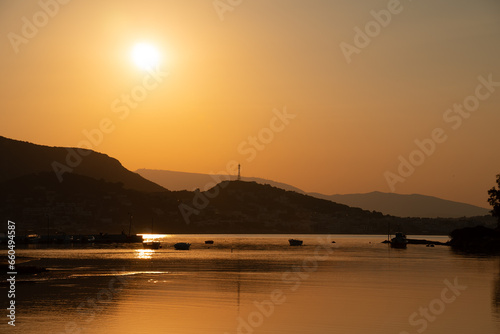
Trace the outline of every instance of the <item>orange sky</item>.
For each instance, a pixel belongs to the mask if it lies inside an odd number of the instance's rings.
[[[117,158],[129,169],[148,168],[204,173],[224,171],[229,160],[241,161],[243,175],[266,178],[291,184],[304,190],[330,194],[393,190],[398,193],[420,193],[487,207],[486,194],[500,171],[498,128],[500,121],[500,2],[493,0],[463,1],[327,1],[257,0],[240,2],[220,0],[216,9],[212,0],[156,1],[31,1],[1,0],[0,6],[0,67],[0,136],[55,146],[77,146],[86,138],[83,132],[98,129],[101,120],[110,120],[113,128],[95,141],[93,149]],[[156,80],[133,63],[131,56],[133,46],[141,41],[157,46],[162,58]],[[415,141],[430,138],[435,128],[442,135],[426,148],[428,155],[419,152]],[[400,157],[415,162],[414,170],[398,172]],[[292,116],[281,124],[274,113],[285,110]],[[122,100],[124,95],[134,96],[129,108]],[[470,110],[454,111],[454,105],[466,104]]]

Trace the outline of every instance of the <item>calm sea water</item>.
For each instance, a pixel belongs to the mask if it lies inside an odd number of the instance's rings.
[[[491,334],[500,332],[500,259],[496,257],[482,257],[459,254],[444,246],[409,245],[406,250],[395,250],[382,243],[384,236],[298,235],[169,235],[160,237],[164,247],[158,250],[144,250],[140,244],[121,246],[117,245],[18,249],[17,256],[35,259],[31,264],[50,268],[49,272],[37,276],[23,277],[18,275],[16,298],[17,311],[15,328],[8,326],[6,316],[0,325],[0,332],[33,334],[48,333],[135,333],[342,333],[346,334],[377,333],[391,334],[424,333],[474,333]],[[191,242],[191,251],[177,251],[172,248],[173,242]],[[291,236],[305,241],[303,247],[290,247],[287,241]],[[446,237],[424,237],[438,241],[447,241]],[[0,294],[6,296],[6,286],[0,286]],[[204,240],[213,240],[215,245],[205,245]]]

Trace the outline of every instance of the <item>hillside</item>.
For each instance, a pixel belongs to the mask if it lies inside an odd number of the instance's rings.
[[[154,233],[349,233],[386,234],[388,227],[393,231],[402,230],[409,234],[446,234],[457,228],[482,224],[491,226],[497,223],[491,216],[465,219],[436,219],[400,218],[363,210],[266,185],[241,181],[225,181],[206,192],[170,191],[148,193],[123,188],[123,184],[108,182],[76,174],[68,174],[64,182],[58,182],[51,172],[42,172],[0,182],[0,220],[15,220],[18,233],[22,234],[31,231],[44,235],[49,228],[51,233],[127,233],[130,226],[132,233],[150,233],[154,223]]]
[[[355,207],[360,207],[367,210],[375,210],[386,214],[403,217],[426,217],[430,218],[445,217],[453,218],[481,216],[490,214],[488,209],[468,204],[441,199],[436,197],[414,194],[410,195],[376,192],[371,193],[361,194],[327,195],[312,193],[309,195],[319,198],[325,199]]]
[[[173,171],[148,169],[139,169],[134,171],[145,178],[162,186],[167,189],[174,191],[181,190],[187,190],[191,191],[198,189],[204,191],[209,189],[222,181],[233,180],[237,179],[235,175],[219,174],[212,174],[193,173]],[[298,193],[305,193],[300,189],[287,184],[265,179],[252,177],[241,177],[241,181],[254,182],[261,184],[267,184],[286,190],[294,191]]]
[[[332,201],[338,203],[371,211],[377,211],[385,214],[402,217],[411,217],[434,218],[442,217],[451,218],[483,216],[490,214],[488,209],[464,203],[450,201],[431,196],[419,195],[407,195],[391,193],[373,192],[364,194],[326,195],[318,193],[307,193],[311,196]],[[139,169],[136,172],[145,178],[158,184],[170,190],[191,190],[199,189],[203,191],[213,187],[214,183],[218,183],[225,180],[235,180],[235,176],[219,174],[215,175],[196,173],[177,172],[164,170]],[[298,193],[305,194],[301,189],[287,184],[259,178],[242,177],[242,181],[255,182],[265,185],[266,184],[286,190],[294,191]]]
[[[491,226],[495,224],[495,220],[491,217],[479,217],[459,219],[445,218],[441,219],[421,218],[402,218],[386,215],[379,212],[364,210],[298,193],[281,189],[268,185],[262,185],[255,182],[233,181],[224,181],[218,186],[218,190],[213,189],[198,193],[208,199],[208,205],[197,214],[190,214],[190,223],[196,225],[200,231],[207,231],[207,227],[212,225],[224,231],[233,231],[232,233],[275,233],[283,233],[287,231],[295,233],[351,233],[386,234],[389,228],[392,233],[400,229],[408,234],[447,234],[456,228],[468,226],[485,225]],[[189,205],[193,208],[194,199]],[[218,195],[211,199],[213,193]]]
[[[51,229],[51,234],[56,232],[65,233],[119,233],[123,231],[128,233],[131,214],[133,218],[131,233],[150,232],[152,219],[156,220],[157,229],[170,230],[171,226],[160,226],[159,222],[171,224],[175,224],[175,219],[171,219],[167,212],[172,212],[177,215],[178,200],[170,191],[156,192],[142,192],[123,188],[123,183],[112,183],[72,173],[67,175],[64,182],[60,182],[54,177],[52,172],[43,172],[26,175],[0,183],[0,218],[4,221],[11,220],[16,222],[17,233],[23,234],[30,230],[42,234],[46,234],[47,227]]]
[[[257,181],[274,185],[243,181],[223,181],[216,185],[217,179],[209,175],[196,175],[199,191],[170,191],[143,177],[126,169],[115,159],[103,154],[87,150],[78,151],[84,156],[67,156],[75,153],[77,149],[42,146],[0,137],[0,153],[2,157],[0,165],[0,220],[15,220],[20,234],[32,230],[41,234],[50,229],[52,233],[118,233],[122,232],[149,233],[153,224],[156,233],[367,233],[386,234],[389,227],[393,231],[402,230],[409,234],[446,234],[457,228],[479,225],[495,225],[495,220],[490,217],[481,217],[462,219],[401,218],[333,202],[329,199],[319,199],[305,194],[297,188],[261,179]],[[70,165],[71,171],[63,173],[61,183],[53,169],[54,162]],[[159,170],[158,175],[181,182],[192,178],[188,173],[166,174]],[[377,204],[391,203],[403,206],[394,196]],[[458,207],[446,207],[459,213],[460,202]]]
[[[109,182],[122,182],[125,189],[131,189],[148,192],[165,191],[165,189],[151,181],[145,179],[139,175],[128,170],[121,165],[119,161],[106,155],[89,150],[44,146],[10,139],[0,136],[0,154],[2,157],[0,164],[0,182],[35,173],[46,172],[52,172],[53,176],[55,180],[65,181],[68,175],[72,173],[87,176],[96,179],[102,179]],[[60,172],[60,179],[54,171],[55,165]]]

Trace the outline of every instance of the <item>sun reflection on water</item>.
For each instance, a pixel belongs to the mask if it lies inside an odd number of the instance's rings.
[[[159,241],[159,239],[161,239],[165,238],[169,236],[168,234],[137,234],[142,236],[144,241]]]
[[[139,249],[135,250],[136,254],[136,258],[143,259],[151,259],[155,251],[150,249]]]

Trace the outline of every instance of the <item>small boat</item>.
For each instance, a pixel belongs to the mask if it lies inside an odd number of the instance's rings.
[[[161,243],[158,241],[144,241],[143,244],[143,248],[148,249],[157,249],[161,248]]]
[[[403,249],[407,247],[408,241],[403,233],[399,232],[395,232],[395,237],[391,239],[390,246],[391,244],[391,248],[399,248]]]
[[[179,243],[174,244],[174,248],[177,250],[189,250],[189,249],[191,245],[190,243],[181,242]]]
[[[302,246],[303,242],[302,240],[292,239],[287,240],[289,241],[290,246]]]
[[[37,243],[42,239],[40,235],[36,234],[30,234],[25,237],[26,242],[32,244]],[[49,241],[49,237],[47,237],[47,241]]]
[[[205,244],[214,244],[214,241],[212,240],[207,240],[206,239]]]

